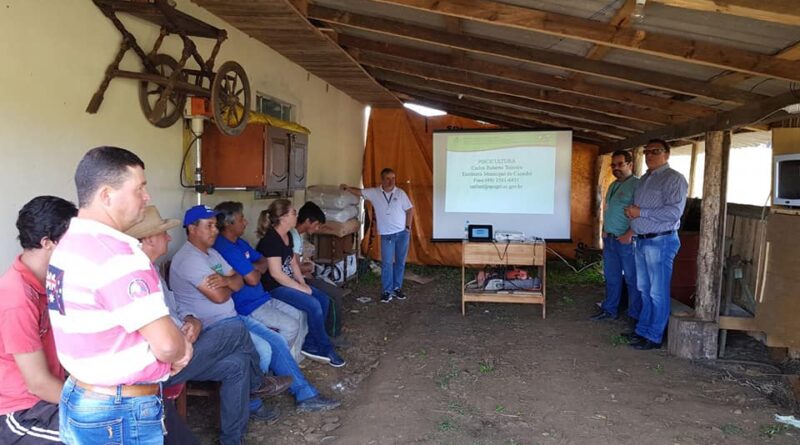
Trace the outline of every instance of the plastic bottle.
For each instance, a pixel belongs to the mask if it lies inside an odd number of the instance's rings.
[[[463,239],[468,239],[468,228],[470,224],[469,220],[465,220],[464,231],[464,235]]]

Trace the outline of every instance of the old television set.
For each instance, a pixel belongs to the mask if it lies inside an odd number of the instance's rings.
[[[781,206],[800,207],[800,154],[774,155],[774,180],[773,203],[775,205]]]

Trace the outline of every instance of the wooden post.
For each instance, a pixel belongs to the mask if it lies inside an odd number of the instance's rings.
[[[697,156],[699,151],[700,141],[693,141],[692,145],[690,165],[690,169],[688,181],[688,197],[694,197],[694,185],[696,176],[696,172]]]
[[[722,283],[721,275],[724,258],[723,242],[726,204],[726,183],[728,154],[730,147],[730,132],[716,131],[706,132],[706,141],[703,196],[700,231],[700,243],[698,251],[697,264],[698,269],[697,292],[695,304],[695,311],[697,318],[707,321],[716,321],[718,317]]]
[[[633,162],[633,174],[638,177],[642,176],[644,173],[644,156],[643,152],[644,148],[642,145],[642,147],[638,147],[632,150]]]
[[[711,359],[717,357],[717,342],[719,331],[718,319],[722,282],[722,269],[724,258],[723,240],[725,223],[726,202],[727,165],[730,146],[730,131],[711,131],[706,133],[705,144],[705,160],[700,239],[697,260],[698,276],[694,318],[671,316],[668,335],[669,340],[668,349],[669,353],[680,357],[692,359]]]
[[[604,186],[606,181],[604,181],[604,173],[610,163],[611,155],[598,155],[596,159],[594,175],[595,183],[594,204],[593,208],[595,213],[593,220],[594,224],[593,237],[593,246],[596,248],[602,248],[602,237],[603,221],[604,203]]]

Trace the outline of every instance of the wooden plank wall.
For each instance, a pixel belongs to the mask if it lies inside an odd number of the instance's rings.
[[[744,278],[742,283],[748,285],[749,294],[738,287],[734,286],[733,302],[753,313],[755,312],[755,301],[748,295],[754,295],[756,291],[758,268],[765,232],[765,225],[762,221],[762,217],[766,215],[764,208],[756,206],[728,203],[727,208],[726,239],[727,258],[738,254],[744,263],[743,270]]]

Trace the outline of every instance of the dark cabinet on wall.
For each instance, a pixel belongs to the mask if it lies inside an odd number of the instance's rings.
[[[306,185],[308,135],[264,124],[249,124],[241,135],[233,137],[222,134],[213,124],[207,124],[202,139],[202,171],[204,183],[220,187],[246,187],[269,192],[280,192],[304,189]]]

